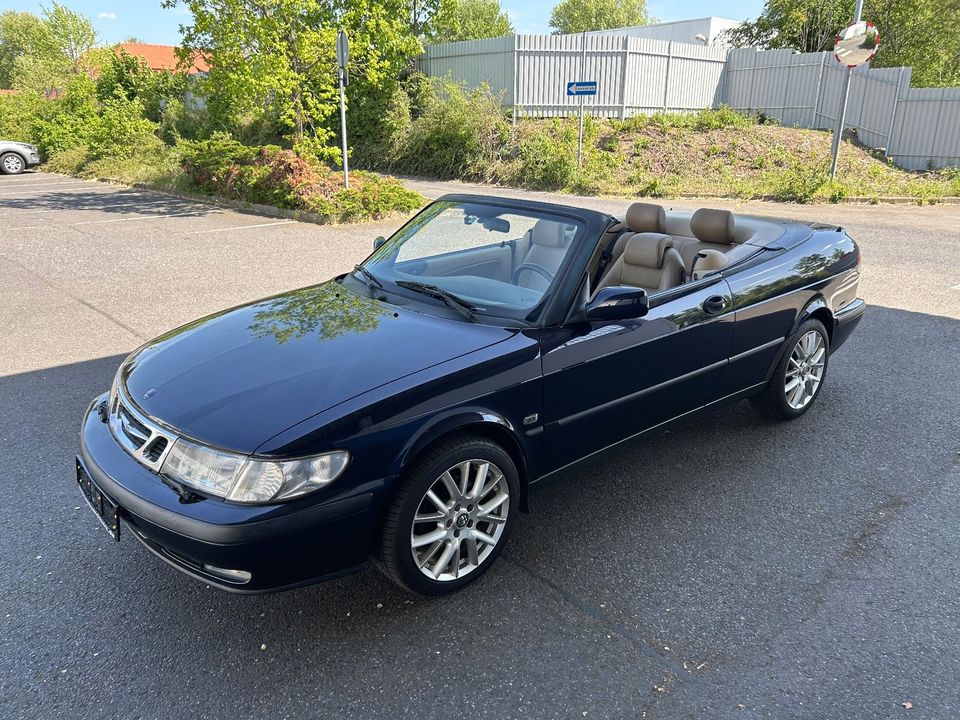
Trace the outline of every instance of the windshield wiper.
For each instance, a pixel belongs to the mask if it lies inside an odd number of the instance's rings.
[[[377,287],[383,290],[383,284],[375,275],[362,265],[358,264],[354,268],[355,272],[359,273],[371,283]]]
[[[385,296],[377,290],[382,290],[384,287],[381,281],[370,271],[362,265],[355,265],[354,271],[363,277],[370,292],[372,298],[379,301],[385,301]]]
[[[459,313],[466,319],[472,322],[476,321],[475,311],[479,309],[467,301],[437,286],[426,283],[415,281],[398,280],[395,285],[397,285],[440,300]]]

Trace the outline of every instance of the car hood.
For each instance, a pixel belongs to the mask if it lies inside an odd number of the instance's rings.
[[[131,399],[149,416],[185,436],[226,449],[248,453],[287,428],[347,400],[405,376],[507,339],[514,331],[423,314],[358,295],[332,281],[249,304],[190,323],[155,340],[138,350],[124,364],[120,376]]]

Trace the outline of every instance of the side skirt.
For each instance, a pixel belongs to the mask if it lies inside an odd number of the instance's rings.
[[[718,399],[699,407],[688,411],[671,419],[650,427],[613,443],[539,477],[530,483],[531,486],[562,471],[566,470],[586,460],[655,430],[669,428],[690,416],[705,410],[731,403],[747,398],[761,390],[768,382],[764,381]]]

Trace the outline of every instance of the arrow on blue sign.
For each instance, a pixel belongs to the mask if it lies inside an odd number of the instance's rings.
[[[572,82],[568,82],[566,88],[566,94],[569,96],[592,96],[597,94],[597,87],[598,85],[596,81],[576,81]]]

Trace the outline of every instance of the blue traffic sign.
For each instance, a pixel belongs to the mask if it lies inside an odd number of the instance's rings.
[[[566,94],[569,96],[592,96],[597,94],[598,81],[576,81],[572,82],[568,82],[566,88]]]

